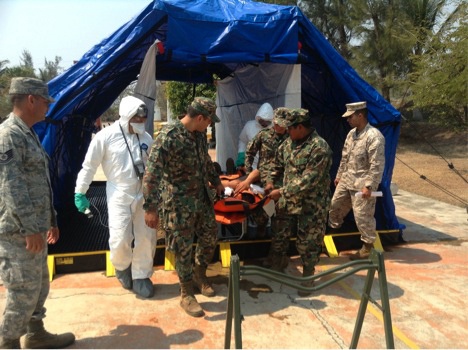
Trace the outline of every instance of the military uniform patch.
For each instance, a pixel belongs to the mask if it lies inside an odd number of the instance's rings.
[[[0,153],[0,164],[6,164],[10,162],[13,158],[13,150],[11,149],[3,153]]]

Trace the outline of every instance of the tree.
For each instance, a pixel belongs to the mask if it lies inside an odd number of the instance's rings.
[[[414,106],[423,110],[428,116],[430,121],[439,124],[447,125],[457,129],[462,129],[466,130],[468,121],[468,91],[467,87],[468,77],[467,63],[468,51],[468,4],[462,2],[449,17],[454,25],[452,30],[442,31],[431,37],[431,42],[424,47],[424,54],[412,56],[415,64],[415,70],[411,76]]]
[[[0,60],[0,118],[4,118],[11,110],[8,91],[11,83],[11,79],[15,77],[28,77],[39,78],[45,82],[49,81],[62,72],[63,69],[59,65],[61,60],[60,56],[56,56],[54,61],[49,61],[45,58],[45,66],[43,69],[39,69],[39,76],[35,75],[35,70],[31,53],[27,50],[23,50],[20,60],[20,64],[12,67],[8,67],[9,60]]]
[[[190,104],[194,97],[199,96],[207,97],[215,100],[216,92],[215,85],[211,84],[196,84],[198,85],[182,82],[177,82],[173,81],[166,84],[166,95],[168,99],[170,108],[174,116],[185,114],[187,106]]]
[[[355,21],[349,16],[351,5],[351,1],[343,0],[304,0],[299,3],[304,13],[327,39],[331,44],[345,59],[349,60],[351,56],[349,45],[352,35],[352,30]]]
[[[27,50],[23,50],[22,55],[20,59],[20,66],[26,69],[32,70],[33,73],[34,71],[34,66],[32,57],[31,53]]]
[[[39,69],[39,78],[44,81],[47,82],[51,80],[55,77],[59,75],[63,70],[63,69],[60,65],[60,61],[61,63],[62,59],[60,56],[56,56],[54,61],[48,61],[45,57],[44,62],[44,67],[43,69]]]
[[[353,58],[352,63],[371,84],[379,88],[384,98],[390,101],[392,88],[405,77],[408,72],[410,53],[416,39],[410,33],[412,29],[411,23],[402,11],[401,2],[415,0],[355,0],[351,9],[353,18],[361,18],[361,23],[355,28],[358,44],[352,48]]]

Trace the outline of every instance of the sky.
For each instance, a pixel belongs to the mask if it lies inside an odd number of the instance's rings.
[[[60,66],[66,70],[72,65],[74,60],[78,60],[95,45],[113,33],[121,26],[140,13],[146,6],[150,4],[152,0],[0,0],[0,61],[9,60],[8,67],[19,65],[23,50],[28,50],[32,55],[34,68],[44,68],[44,60],[54,61],[56,56],[60,56],[62,60]]]

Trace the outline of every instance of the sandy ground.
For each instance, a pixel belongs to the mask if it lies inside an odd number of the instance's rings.
[[[468,207],[468,136],[466,132],[458,133],[447,131],[443,131],[421,124],[404,125],[403,125],[397,151],[392,181],[400,188],[413,193],[461,207]]]

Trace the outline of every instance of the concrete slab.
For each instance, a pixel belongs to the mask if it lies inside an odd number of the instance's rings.
[[[468,286],[467,229],[467,215],[463,208],[453,207],[402,191],[395,198],[398,218],[408,227],[404,232],[405,244],[386,247],[385,259],[395,344],[395,348],[468,348],[468,324],[466,292]],[[211,298],[196,296],[207,314],[202,318],[191,318],[179,308],[179,290],[175,272],[156,267],[152,279],[156,289],[155,296],[148,300],[139,299],[132,293],[121,288],[116,278],[106,278],[103,271],[75,274],[57,275],[51,284],[50,296],[46,304],[48,316],[44,321],[48,330],[55,333],[70,331],[75,333],[78,341],[70,348],[223,348],[226,322],[228,270],[215,263],[208,268],[218,296]],[[350,344],[366,273],[362,271],[321,290],[308,297],[298,297],[297,291],[285,285],[257,276],[243,276],[241,283],[241,310],[244,317],[242,332],[244,348],[347,348]],[[369,304],[358,344],[359,348],[386,348],[382,315],[377,305]],[[333,259],[323,256],[318,267],[318,273],[346,263],[349,252],[341,252],[340,257]],[[287,274],[300,275],[299,257],[294,256],[287,269]],[[371,295],[378,303],[381,299],[376,278]],[[4,307],[6,295],[4,288],[0,286],[0,307]],[[322,278],[328,280],[338,273]]]

